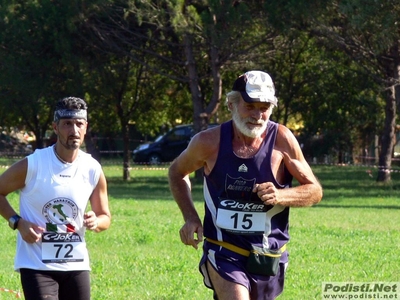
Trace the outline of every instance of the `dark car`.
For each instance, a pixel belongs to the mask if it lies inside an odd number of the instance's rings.
[[[180,125],[173,128],[163,135],[158,137],[154,142],[147,143],[139,145],[133,152],[133,159],[135,163],[159,164],[163,162],[169,162],[174,160],[187,146],[189,142],[195,133],[193,125]],[[219,124],[210,124],[209,128],[217,126]]]

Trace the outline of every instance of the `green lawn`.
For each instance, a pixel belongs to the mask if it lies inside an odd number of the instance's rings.
[[[392,173],[392,184],[377,184],[375,180],[377,170],[365,167],[312,166],[324,188],[323,202],[313,207],[291,209],[291,241],[289,245],[290,260],[287,274],[285,291],[279,299],[298,300],[321,299],[321,283],[329,281],[336,282],[374,282],[379,281],[400,282],[400,266],[397,259],[400,248],[400,172]],[[104,169],[109,182],[110,205],[113,215],[112,225],[108,231],[98,234],[88,232],[87,236],[92,268],[92,299],[163,299],[167,300],[212,299],[212,292],[203,286],[201,274],[197,270],[201,252],[181,244],[178,232],[182,224],[182,217],[169,192],[165,170],[131,170],[132,180],[128,183],[121,181],[122,171],[121,167],[106,165]],[[21,290],[18,274],[13,271],[13,258],[15,250],[15,232],[11,231],[4,220],[0,236],[1,241],[0,262],[0,288]],[[203,213],[201,186],[195,185],[194,190],[197,209]],[[15,294],[0,292],[0,299],[15,299]],[[16,207],[18,194],[14,193],[8,197]],[[368,170],[372,171],[373,178],[369,176]]]

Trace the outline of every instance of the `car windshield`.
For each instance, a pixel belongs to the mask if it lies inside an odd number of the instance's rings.
[[[161,138],[165,135],[160,135],[153,141],[156,142],[157,142],[161,140]]]

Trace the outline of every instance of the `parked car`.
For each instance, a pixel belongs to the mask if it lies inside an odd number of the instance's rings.
[[[174,160],[187,146],[189,142],[195,133],[193,125],[180,125],[175,127],[170,130],[165,134],[160,136],[153,142],[142,144],[137,147],[133,152],[133,160],[135,163],[158,164],[165,162],[169,162]],[[210,124],[209,128],[217,126],[219,124]]]

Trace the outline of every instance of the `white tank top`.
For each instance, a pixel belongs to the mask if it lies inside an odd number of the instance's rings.
[[[90,270],[89,258],[84,236],[83,217],[90,197],[99,180],[101,172],[101,165],[88,154],[80,150],[77,159],[72,163],[64,164],[57,159],[51,146],[37,151],[27,157],[28,165],[27,175],[25,181],[25,187],[21,190],[19,207],[21,217],[46,229],[46,232],[42,234],[42,240],[33,244],[26,243],[18,232],[17,241],[17,248],[15,260],[15,270],[17,271],[21,268],[28,268],[38,270],[69,271],[80,270]]]

